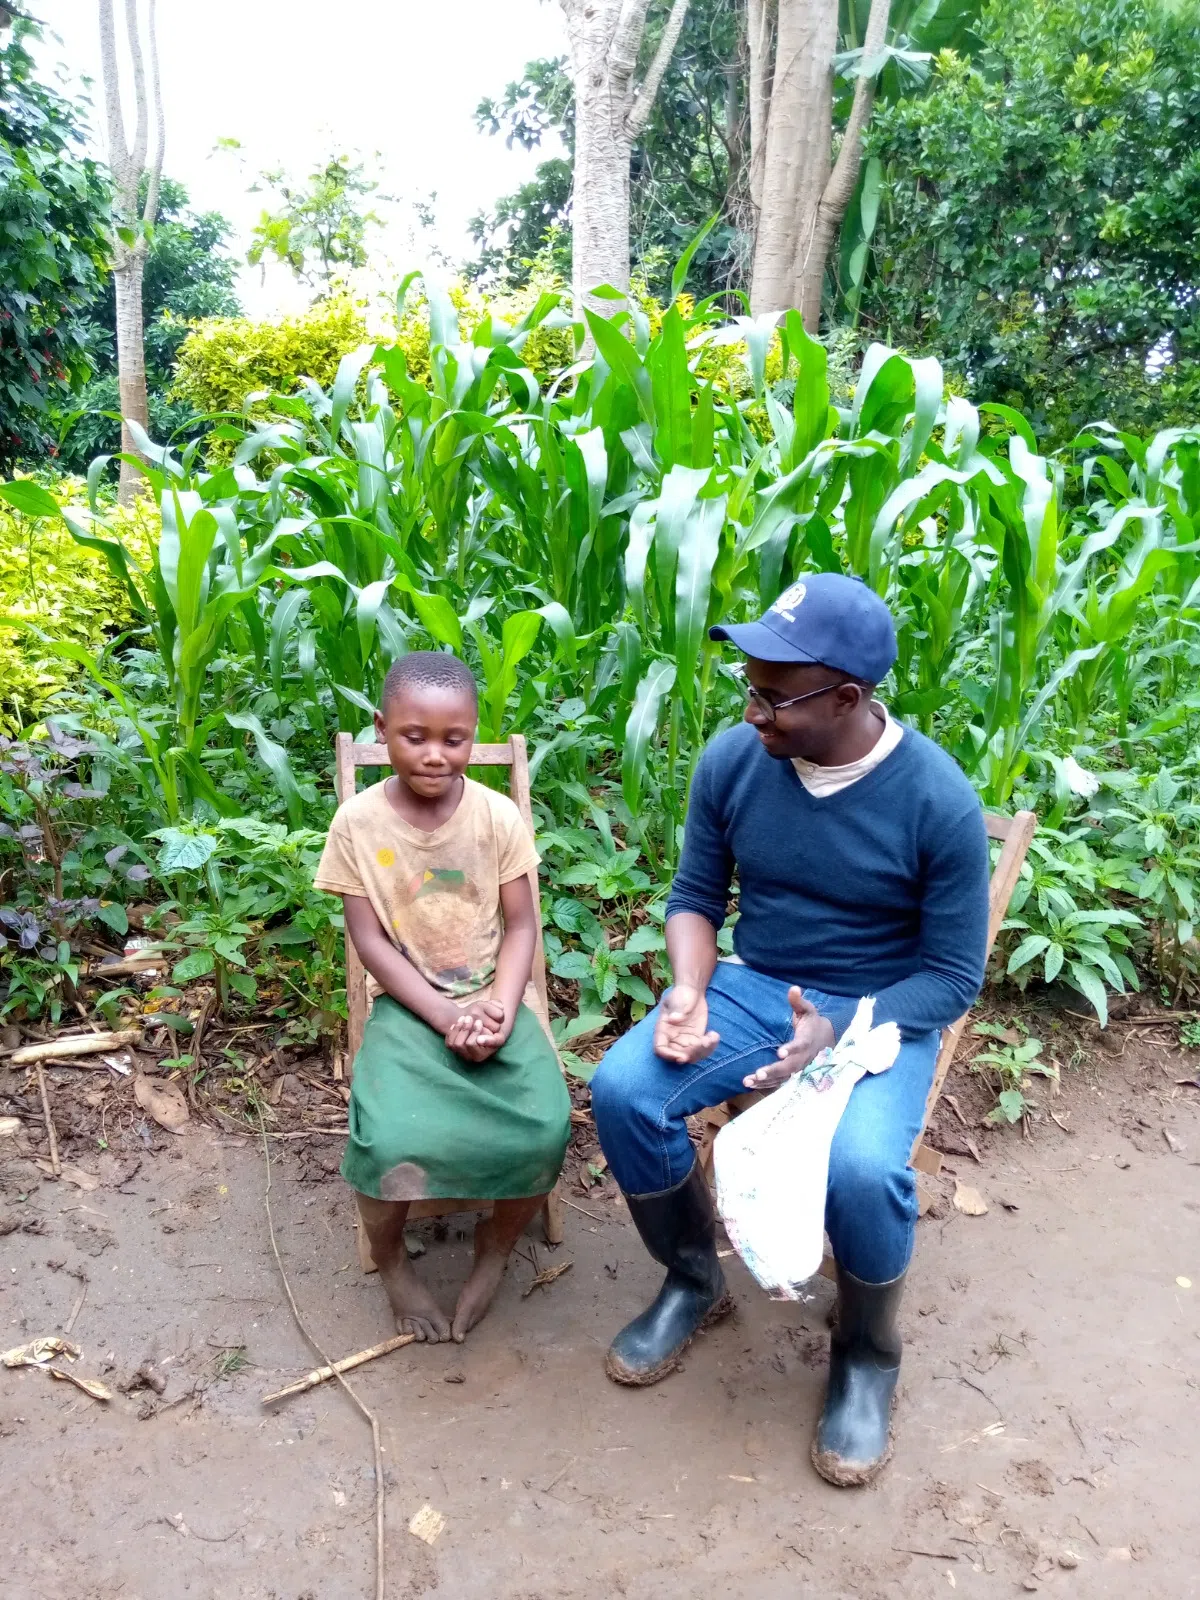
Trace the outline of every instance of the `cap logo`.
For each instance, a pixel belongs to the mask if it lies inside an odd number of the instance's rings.
[[[805,599],[807,592],[806,585],[800,581],[788,587],[772,606],[771,612],[782,616],[789,622],[794,623],[796,619],[794,614],[795,610]]]

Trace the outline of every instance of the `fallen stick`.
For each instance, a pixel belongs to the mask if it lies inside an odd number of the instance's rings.
[[[544,1288],[555,1281],[572,1267],[572,1261],[567,1261],[557,1265],[538,1271],[535,1277],[522,1291],[522,1298],[528,1298],[536,1288]]]
[[[42,1103],[49,1146],[52,1171],[55,1178],[60,1178],[62,1171],[55,1128],[51,1112],[48,1089],[40,1060],[36,1065],[36,1074]]]
[[[1175,1010],[1129,1018],[1111,1018],[1111,1025],[1122,1026],[1154,1026],[1174,1021],[1189,1019],[1194,1014],[1190,1012]]]
[[[270,1243],[288,1303],[297,1326],[305,1340],[326,1365],[369,1426],[372,1439],[375,1494],[375,1600],[385,1600],[386,1584],[385,1529],[385,1478],[382,1457],[383,1453],[378,1418],[375,1412],[366,1406],[305,1325],[291,1288],[279,1249],[274,1227],[271,1203],[272,1172],[267,1134],[260,1104],[256,1104],[263,1148],[266,1177],[264,1203]]]
[[[561,1196],[561,1203],[597,1221],[603,1221],[610,1220],[577,1204],[564,1196]]]
[[[407,1334],[394,1336],[371,1347],[329,1365],[312,1370],[305,1377],[282,1389],[263,1397],[261,1402],[264,1406],[309,1390],[343,1373],[409,1344],[415,1341],[416,1335]]]
[[[134,975],[155,968],[165,968],[169,963],[169,957],[164,953],[142,955],[90,966],[81,976],[81,981],[94,981],[111,977],[122,977]]]
[[[134,1028],[102,1033],[87,1034],[25,1046],[15,1050],[9,1059],[10,1068],[14,1069],[34,1063],[102,1053],[139,1042],[142,1030]]]
[[[69,1336],[81,1311],[87,1295],[88,1283],[85,1279],[68,1319],[64,1325],[63,1330],[64,1336]]]

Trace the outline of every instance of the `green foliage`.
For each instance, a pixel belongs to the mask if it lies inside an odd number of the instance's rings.
[[[365,240],[368,228],[380,221],[374,212],[361,210],[362,199],[378,190],[378,183],[366,177],[364,164],[335,153],[300,182],[289,177],[282,169],[263,173],[260,181],[277,196],[276,210],[264,209],[253,231],[253,240],[247,259],[253,266],[271,257],[288,266],[299,280],[312,288],[317,296],[329,296],[348,271],[367,265]]]
[[[1100,814],[1113,845],[1128,861],[1129,886],[1144,904],[1154,930],[1154,959],[1159,977],[1170,986],[1176,1002],[1184,992],[1200,993],[1200,962],[1195,943],[1195,926],[1200,890],[1200,851],[1196,844],[1200,813],[1194,782],[1164,769],[1152,775],[1122,774],[1108,779],[1109,787],[1117,790],[1113,803],[1101,806]]]
[[[666,298],[672,266],[705,217],[716,214],[719,220],[697,251],[693,276],[704,294],[738,286],[747,274],[750,243],[746,230],[748,207],[745,166],[750,140],[743,73],[738,70],[740,9],[732,0],[693,0],[648,122],[634,150],[630,166],[630,251],[652,293]],[[568,158],[552,157],[538,165],[535,178],[472,219],[471,231],[480,248],[478,272],[504,285],[524,285],[539,270],[570,278],[569,208],[574,146],[573,91],[564,57],[528,62],[521,79],[510,83],[498,98],[485,98],[476,109],[477,126],[531,150],[553,129],[567,147]],[[646,62],[652,56],[670,8],[666,3],[652,7],[642,50]]]
[[[173,398],[186,402],[199,414],[241,413],[248,396],[260,392],[290,394],[305,377],[325,387],[332,382],[342,357],[365,341],[366,327],[360,307],[346,296],[320,301],[303,314],[268,323],[241,318],[210,318],[187,333],[178,352]]]
[[[1014,977],[1068,980],[1104,1015],[1105,990],[1136,984],[1146,922],[1161,948],[1185,951],[1189,815],[1167,839],[1175,876],[1154,877],[1149,833],[1178,802],[1120,781],[1118,769],[1184,763],[1200,701],[1188,688],[1200,659],[1194,604],[1200,589],[1200,431],[1170,430],[1148,440],[1098,425],[1055,456],[1041,455],[1025,416],[947,395],[939,363],[872,346],[846,406],[833,405],[828,355],[791,314],[776,331],[770,319],[725,321],[681,295],[668,310],[588,317],[596,354],[549,381],[525,361],[536,339],[582,342],[554,291],[540,294],[517,321],[430,284],[419,310],[403,284],[400,340],[363,345],[340,359],[331,381],[255,400],[255,414],[222,424],[219,455],[143,443],[163,526],[137,553],[105,511],[68,515],[73,536],[105,555],[143,632],[138,642],[95,655],[60,639],[45,646],[79,664],[94,685],[76,714],[123,809],[120,840],[139,846],[186,925],[176,936],[185,977],[205,961],[232,1006],[245,979],[320,994],[320,1013],[336,1011],[336,927],[303,887],[304,826],[329,805],[329,740],[336,727],[366,738],[386,666],[407,647],[449,647],[465,655],[481,680],[481,736],[528,736],[549,875],[548,948],[556,982],[578,984],[583,1018],[567,1043],[649,1004],[663,976],[654,908],[678,861],[688,783],[704,740],[743,714],[744,691],[708,625],[755,615],[788,584],[813,569],[855,572],[887,599],[900,620],[901,653],[885,698],[954,751],[990,805],[1033,804],[1045,819],[1003,945]],[[280,977],[293,949],[314,975],[301,982]],[[1105,819],[1099,785],[1129,814]],[[48,508],[24,487],[30,516]]]
[[[1042,1044],[1040,1039],[1029,1036],[1025,1023],[1017,1019],[1007,1026],[986,1021],[975,1024],[971,1031],[977,1036],[994,1039],[996,1043],[989,1049],[978,1053],[970,1063],[972,1071],[988,1077],[997,1096],[996,1103],[988,1114],[988,1120],[994,1124],[1013,1125],[1035,1107],[1028,1097],[1031,1077],[1038,1076],[1059,1082],[1059,1069],[1053,1062],[1047,1063],[1041,1058]]]
[[[752,261],[754,221],[749,189],[750,134],[747,77],[746,9],[734,0],[691,0],[677,44],[630,162],[630,244],[637,277],[659,300],[671,300],[671,270],[706,216],[716,220],[696,251],[691,274],[701,296],[748,288]],[[476,109],[476,126],[530,150],[540,147],[552,131],[559,135],[568,155],[540,162],[534,178],[472,219],[471,232],[479,247],[478,262],[467,270],[501,284],[523,284],[546,271],[570,279],[570,203],[574,146],[573,91],[565,57],[532,60],[498,98],[485,98]],[[930,80],[930,53],[950,46],[969,53],[978,45],[973,29],[981,0],[893,0],[886,47],[868,66],[876,76],[877,105],[924,92]],[[830,274],[850,312],[855,309],[878,207],[878,183],[858,186],[844,229],[839,262]],[[845,125],[860,70],[870,0],[841,0],[833,116],[835,129]],[[650,7],[641,64],[645,68],[657,47],[670,6],[663,0]]]
[[[107,790],[104,775],[92,772],[90,784],[82,781],[96,747],[50,721],[42,739],[19,743],[0,737],[0,895],[0,972],[7,981],[0,1016],[17,1010],[34,1017],[44,1011],[57,1021],[65,1000],[73,996],[79,969],[71,941],[88,923],[99,922],[121,934],[129,927],[123,906],[112,898],[116,884],[141,882],[149,874],[139,866],[121,869],[122,848],[101,857],[91,821]],[[68,879],[76,893],[71,899],[64,895]]]
[[[35,78],[26,42],[39,34],[31,23],[18,19],[0,50],[0,474],[9,474],[15,462],[39,459],[51,445],[51,410],[85,382],[92,370],[88,312],[99,291],[108,260],[109,187],[97,163],[84,154],[88,109]]]
[[[191,214],[186,189],[178,183],[164,177],[160,189],[158,220],[150,231],[143,272],[144,341],[151,434],[162,439],[186,428],[194,413],[190,404],[170,395],[175,360],[192,323],[201,319],[236,316],[240,308],[233,287],[238,266],[224,247],[231,225],[218,213]],[[110,281],[90,311],[90,338],[96,372],[58,419],[60,467],[69,472],[85,472],[92,459],[102,453],[114,454],[120,449],[119,398],[116,364],[115,299]]]
[[[77,677],[78,667],[1,622],[3,618],[22,617],[56,640],[66,640],[95,654],[134,619],[126,592],[100,553],[77,544],[62,521],[23,514],[5,503],[2,491],[15,485],[0,485],[0,732],[13,734],[37,721],[59,692]],[[151,507],[140,505],[128,512],[115,510],[110,514],[131,550],[145,550],[146,529],[156,517]],[[82,498],[82,485],[66,483],[55,487],[54,500],[69,504]]]
[[[929,94],[875,110],[868,146],[881,164],[882,197],[861,310],[865,327],[901,346],[936,349],[977,398],[1018,406],[1059,443],[1097,416],[1118,414],[1127,430],[1151,429],[1195,419],[1199,394],[1193,368],[1200,343],[1196,218],[1200,184],[1200,59],[1195,48],[1200,15],[1194,0],[1167,7],[1154,0],[1064,0],[1025,8],[992,1],[978,26],[984,47],[973,66],[951,52],[939,56]]]

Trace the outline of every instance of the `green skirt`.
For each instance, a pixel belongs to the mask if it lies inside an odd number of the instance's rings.
[[[521,1004],[509,1040],[492,1058],[480,1064],[469,1063],[448,1048],[441,1034],[386,995],[375,1000],[354,1065],[349,1116],[350,1137],[340,1172],[357,1192],[381,1200],[525,1198],[549,1192],[560,1173],[570,1129],[570,1099],[553,1049],[533,1012]]]

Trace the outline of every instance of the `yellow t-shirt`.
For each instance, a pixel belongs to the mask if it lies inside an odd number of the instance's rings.
[[[465,777],[464,791],[453,816],[431,833],[415,827],[398,815],[381,782],[347,800],[335,814],[314,881],[319,890],[368,898],[383,928],[403,954],[436,990],[455,1000],[476,996],[491,983],[504,930],[499,889],[537,867],[539,857],[517,807],[509,798]],[[368,995],[372,1001],[382,991],[368,973]]]

